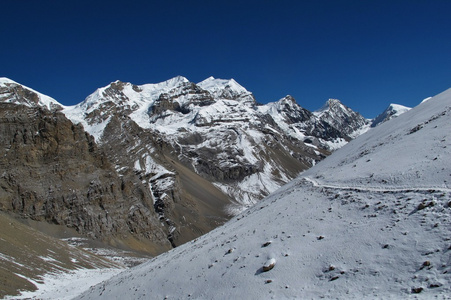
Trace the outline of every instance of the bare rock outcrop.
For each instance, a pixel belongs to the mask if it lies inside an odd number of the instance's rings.
[[[125,178],[120,178],[104,153],[99,150],[92,136],[85,132],[81,125],[75,125],[61,113],[56,111],[51,112],[45,108],[24,106],[0,102],[0,163],[2,170],[0,177],[0,210],[9,211],[39,221],[45,221],[74,228],[81,233],[106,240],[115,239],[126,239],[130,236],[149,240],[162,250],[170,248],[165,232],[160,228],[158,217],[152,206],[146,205],[139,186],[130,186]]]

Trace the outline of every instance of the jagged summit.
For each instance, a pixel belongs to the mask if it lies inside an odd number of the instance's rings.
[[[342,110],[347,110],[347,108],[340,100],[331,98],[332,99],[328,99],[322,107],[314,112],[316,115],[320,115],[325,112],[333,110],[334,111]]]
[[[329,110],[333,101],[333,99],[328,99],[320,108],[314,111],[315,114],[318,114],[324,111]],[[334,100],[336,101],[340,103],[342,103],[338,100]]]
[[[281,104],[282,105],[291,105],[289,106],[293,105],[297,104],[297,103],[295,99],[295,98],[290,95],[286,95],[286,96],[278,100],[277,103]]]
[[[212,76],[197,84],[201,88],[210,92],[214,97],[219,98],[232,100],[236,100],[240,99],[249,101],[254,102],[254,99],[251,93],[233,79],[217,79]]]
[[[370,120],[366,119],[361,115],[343,104],[339,100],[335,99],[329,99],[323,106],[322,108],[312,113],[319,119],[333,125],[333,127],[337,128],[341,131],[346,133],[349,138],[353,138],[363,133],[369,129]]]

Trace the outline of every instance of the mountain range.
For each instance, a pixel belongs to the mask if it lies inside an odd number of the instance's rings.
[[[451,266],[449,257],[451,249],[451,184],[451,138],[451,88],[399,116],[366,132],[249,209],[233,218],[224,225],[197,239],[174,249],[91,288],[75,299],[234,299],[238,298],[263,299],[448,299],[451,292]]]
[[[301,107],[290,95],[272,103],[259,104],[252,94],[234,80],[209,78],[196,84],[181,76],[157,84],[136,85],[117,81],[97,90],[82,102],[73,106],[64,106],[54,99],[6,78],[0,78],[0,125],[2,149],[1,158],[3,173],[0,179],[0,210],[27,222],[38,222],[60,226],[58,232],[72,230],[86,239],[124,250],[156,255],[194,239],[225,223],[229,219],[256,205],[261,200],[359,135],[399,114],[385,112],[374,120],[366,119],[337,100],[331,99],[318,111],[311,112]],[[45,232],[54,234],[54,229]]]

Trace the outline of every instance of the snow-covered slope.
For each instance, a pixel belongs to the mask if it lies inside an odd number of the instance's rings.
[[[451,265],[450,261],[451,173],[451,88],[391,121],[381,125],[356,139],[299,177],[221,227],[208,234],[157,257],[133,269],[128,270],[82,294],[78,299],[243,299],[283,299],[287,298],[312,299],[320,298],[357,299],[401,299],[418,297],[447,299],[451,292]]]
[[[447,90],[403,114],[397,118],[378,126],[347,145],[346,149],[335,152],[333,156],[321,163],[321,168],[309,170],[304,174],[313,174],[317,181],[350,186],[369,186],[376,188],[450,188],[451,177],[450,173],[451,157],[450,141],[451,125],[450,119],[451,111],[451,90]]]
[[[397,117],[402,114],[410,110],[411,108],[397,104],[390,104],[387,108],[387,109],[375,118],[372,122],[371,127],[374,127],[379,125],[393,118]]]

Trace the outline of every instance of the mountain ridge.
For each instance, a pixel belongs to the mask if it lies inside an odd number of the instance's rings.
[[[319,111],[311,112],[298,105],[295,99],[288,95],[280,100],[263,105],[258,105],[253,95],[232,79],[217,79],[210,77],[197,84],[191,82],[183,76],[178,76],[163,82],[154,84],[135,85],[117,80],[104,87],[98,89],[79,104],[71,106],[60,106],[63,113],[74,123],[81,123],[88,132],[95,137],[97,143],[102,144],[102,134],[113,116],[129,118],[144,130],[150,130],[166,135],[166,139],[178,153],[179,158],[193,167],[193,171],[214,181],[216,185],[232,198],[238,198],[238,202],[247,207],[261,197],[235,185],[224,185],[224,176],[206,171],[204,164],[211,159],[210,155],[202,158],[190,157],[195,149],[190,145],[187,150],[179,140],[187,141],[201,133],[205,139],[216,139],[207,131],[202,133],[202,127],[211,128],[225,128],[218,131],[226,132],[230,126],[239,136],[231,136],[234,145],[240,149],[237,157],[241,157],[238,164],[251,166],[250,173],[243,173],[245,177],[264,171],[254,163],[260,161],[268,161],[252,151],[245,150],[243,142],[248,145],[254,144],[256,137],[261,140],[274,133],[289,138],[291,146],[282,150],[293,155],[293,147],[304,149],[304,165],[313,165],[324,157],[328,151],[337,149],[356,136],[368,130],[369,121],[342,104],[339,100],[329,99]],[[259,180],[257,191],[266,195],[296,174],[291,175],[287,178],[267,174],[264,179]],[[236,164],[237,160],[227,162],[220,158],[214,165],[227,165],[231,167]],[[264,172],[277,172],[283,174],[287,172],[277,167]],[[218,140],[217,144],[222,144],[222,149],[231,148]],[[265,186],[273,188],[266,191]],[[51,108],[61,109],[57,105]],[[212,169],[211,163],[206,167]]]
[[[271,130],[295,139],[302,144],[306,138],[309,141],[314,140],[313,148],[319,147],[326,150],[333,144],[332,150],[336,148],[336,140],[345,141],[351,138],[347,136],[342,136],[341,131],[319,120],[310,114],[309,124],[301,124],[294,127],[293,122],[306,122],[306,119],[291,119],[287,125],[277,124],[272,120],[268,122],[262,120],[270,118],[275,119],[274,115],[267,114],[269,105],[258,105],[253,95],[232,79],[228,80],[218,79],[211,77],[197,84],[189,82],[185,77],[178,77],[159,84],[136,86],[129,83],[112,84],[100,89],[87,98],[86,102],[98,104],[89,106],[86,112],[96,114],[92,117],[79,118],[83,115],[83,103],[73,107],[69,107],[64,110],[67,116],[75,122],[81,122],[89,132],[95,136],[101,142],[102,131],[109,119],[110,112],[127,115],[137,124],[144,129],[151,129],[159,132],[173,135],[171,139],[175,149],[182,144],[175,140],[186,138],[196,132],[202,132],[202,127],[211,128],[232,126],[236,127],[242,124],[237,130],[247,127],[265,128],[269,124]],[[244,202],[255,202],[254,197],[244,190]],[[250,158],[254,161],[258,160],[251,154],[243,158],[243,162]],[[231,197],[237,197],[237,194],[230,194],[231,188],[223,187]],[[193,166],[195,170],[200,169],[196,162],[190,159]],[[357,129],[356,125],[351,125],[349,132]],[[332,131],[335,137],[326,140]],[[280,126],[284,127],[288,132],[281,131]],[[362,118],[357,125],[366,121]],[[292,100],[293,106],[299,106]],[[351,117],[359,118],[359,114]],[[304,137],[311,134],[317,136]],[[296,114],[301,109],[295,109]],[[285,118],[277,118],[281,121]],[[208,132],[202,133],[208,136]]]
[[[116,247],[135,250],[154,255],[179,246],[210,231],[298,176],[300,172],[309,168],[368,128],[369,121],[338,102],[322,112],[329,118],[321,118],[300,106],[293,97],[287,96],[275,102],[262,105],[257,102],[253,95],[235,81],[209,78],[200,86],[180,76],[161,83],[140,85],[117,81],[98,89],[79,104],[72,106],[62,106],[54,99],[7,79],[0,79],[0,127],[4,147],[1,154],[5,171],[0,181],[3,188],[0,198],[3,210],[21,217],[50,222],[74,228],[81,233]],[[22,178],[18,194],[14,192],[17,178]],[[332,115],[340,118],[333,124],[329,120]],[[73,167],[64,169],[63,164],[69,162]],[[21,151],[10,151],[12,145]],[[10,159],[13,153],[18,159]],[[79,170],[89,170],[86,174]]]
[[[302,107],[290,95],[268,105],[258,105],[253,95],[232,79],[228,80],[209,78],[198,85],[179,75],[162,83],[139,85],[117,81],[98,89],[76,106],[62,106],[53,99],[8,79],[2,79],[0,86],[0,100],[5,104],[25,105],[31,109],[50,109],[49,114],[58,114],[58,124],[73,124],[72,129],[81,126],[95,139],[88,141],[109,167],[118,182],[115,186],[127,195],[134,195],[131,204],[118,199],[123,205],[110,211],[128,216],[127,226],[118,226],[108,221],[103,206],[94,208],[93,219],[97,213],[99,221],[93,222],[87,232],[82,218],[69,224],[94,237],[112,241],[119,237],[131,234],[139,239],[146,238],[145,232],[151,227],[155,235],[157,246],[150,249],[151,253],[169,244],[174,247],[207,232],[222,223],[233,215],[251,206],[328,155],[329,144],[334,144],[336,140],[350,140],[348,136]],[[30,195],[28,207],[39,205],[33,201],[46,203],[49,208],[53,201],[41,193],[35,194],[31,182],[26,189]],[[33,153],[38,144],[27,144],[29,140],[39,137],[31,133],[36,129],[26,128],[25,138],[19,141]],[[46,220],[61,220],[56,210],[47,210]],[[26,121],[32,124],[41,122],[33,112],[26,116],[22,114],[20,118],[31,118]],[[18,212],[33,218],[41,218],[38,213],[27,208],[27,212]],[[12,168],[28,173],[30,166],[19,164]],[[15,140],[13,131],[6,129],[5,139]],[[58,133],[58,127],[52,124],[49,133],[50,137]],[[6,117],[3,127],[18,126]],[[41,165],[42,172],[53,172],[48,165]],[[109,197],[106,188],[100,188],[101,197]],[[20,109],[14,108],[6,114],[16,115]],[[99,186],[108,185],[104,179],[98,179]],[[57,136],[57,146],[65,140]],[[190,188],[199,184],[200,190]],[[16,197],[8,194],[7,200]],[[45,113],[43,119],[50,120]]]
[[[450,144],[451,88],[406,113],[361,135],[251,208],[235,217],[224,225],[199,238],[112,278],[80,295],[77,299],[104,299],[127,296],[136,299],[145,299],[150,296],[160,298],[227,299],[240,297],[259,298],[338,298],[355,299],[394,298],[447,298],[450,292],[451,272],[449,254],[451,202],[449,166],[451,162]],[[408,153],[401,151],[397,149],[408,149]]]

